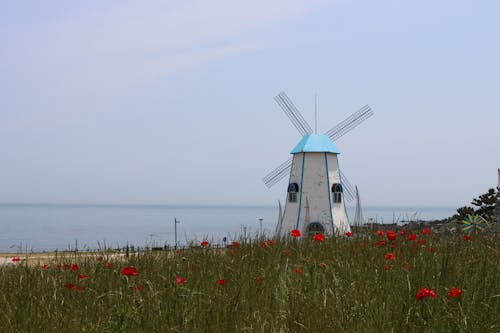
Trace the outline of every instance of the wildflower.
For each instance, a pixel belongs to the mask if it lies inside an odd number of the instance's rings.
[[[231,249],[230,253],[231,251],[231,254],[236,254],[236,250],[235,249]]]
[[[385,235],[384,231],[381,230],[377,230],[376,233],[377,235],[383,237]]]
[[[385,259],[389,260],[390,261],[395,260],[396,257],[395,256],[393,253],[388,253],[385,255]]]
[[[143,290],[143,289],[142,285],[136,285],[135,290],[135,291],[140,292]]]
[[[132,266],[128,266],[128,267],[123,268],[121,272],[121,275],[128,276],[138,276],[138,273],[136,268]]]
[[[467,241],[473,240],[471,239],[473,238],[469,235],[463,235],[462,238],[462,240]]]
[[[409,234],[407,239],[409,240],[407,241],[412,241],[417,239],[417,235],[415,234]]]
[[[423,228],[422,230],[422,234],[425,235],[430,235],[431,233],[431,229],[429,228]]]
[[[89,276],[85,274],[83,274],[83,273],[79,275],[80,280],[81,279],[85,279],[89,278]]]
[[[296,275],[301,275],[302,273],[302,269],[300,268],[295,268],[294,272],[295,272]]]
[[[461,290],[457,288],[452,287],[449,292],[448,294],[448,298],[460,298],[461,296],[462,290]]]
[[[388,239],[391,241],[394,241],[396,239],[397,235],[397,233],[392,230],[388,230],[386,234]]]
[[[351,237],[352,236],[352,232],[347,232],[344,234],[348,237]]]
[[[176,279],[177,286],[178,285],[184,285],[186,283],[186,279],[184,277],[180,276],[179,275]]]
[[[76,285],[70,289],[74,290],[72,291],[83,291],[84,289],[84,287],[82,286]]]
[[[261,248],[266,249],[268,246],[267,242],[262,242],[260,245]]]
[[[376,241],[375,246],[382,246],[387,244],[388,243],[384,240],[381,240],[377,242]]]
[[[403,229],[400,233],[401,236],[405,236],[409,234],[409,231],[407,229]]]
[[[234,240],[231,244],[231,247],[236,248],[240,248],[241,244],[239,242],[235,241]]]
[[[51,267],[47,264],[45,264],[41,266],[41,269],[47,270]]]
[[[70,268],[71,271],[75,271],[79,270],[79,266],[77,264],[73,264]]]
[[[224,286],[226,284],[226,280],[224,279],[219,279],[218,282],[219,285]]]
[[[275,243],[275,241],[271,239],[269,240],[267,240],[267,244],[270,245],[274,245]]]
[[[318,265],[323,268],[327,268],[328,266],[328,264],[324,262],[322,262]]]
[[[111,269],[115,266],[114,265],[112,262],[108,262],[107,264],[106,262],[106,268]]]
[[[416,295],[416,297],[418,300],[422,300],[426,297],[436,298],[436,294],[432,289],[428,288],[422,288],[420,289],[419,289]]]
[[[317,233],[319,234],[314,235],[314,241],[319,242],[324,242],[325,238],[323,234],[321,233]]]
[[[209,245],[209,242],[207,241],[203,241],[199,244],[203,247],[205,247]]]
[[[384,264],[383,269],[386,271],[390,269],[390,266],[386,265],[385,266]]]
[[[11,260],[16,263],[21,261],[22,260],[18,257],[13,257]]]
[[[65,287],[63,288],[71,289],[73,291],[83,291],[84,289],[84,287],[71,283],[67,283],[63,285]]]
[[[301,237],[301,234],[300,230],[296,229],[293,229],[291,232],[291,236],[295,238]]]

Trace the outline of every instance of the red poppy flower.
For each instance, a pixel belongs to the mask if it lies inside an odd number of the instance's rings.
[[[294,271],[296,275],[298,275],[302,274],[302,269],[300,268],[295,268],[295,270]]]
[[[76,285],[72,283],[67,283],[63,285],[65,286],[63,287],[70,289],[74,288]]]
[[[262,242],[260,245],[261,248],[266,249],[268,247],[268,243],[266,242]]]
[[[267,240],[267,244],[270,245],[274,245],[275,243],[275,241],[271,239],[269,240]]]
[[[323,268],[327,268],[328,266],[328,264],[324,262],[322,262],[318,265]]]
[[[403,229],[400,233],[401,236],[405,236],[409,234],[409,231],[405,229]]]
[[[115,266],[114,265],[112,262],[108,262],[107,264],[106,262],[106,268],[111,269]]]
[[[70,289],[74,290],[72,291],[83,291],[84,289],[84,287],[82,286],[76,285]]]
[[[314,235],[314,241],[319,242],[324,242],[325,238],[323,234],[321,233],[317,233],[319,234]]]
[[[448,298],[460,298],[461,296],[462,290],[452,287],[454,288],[451,288],[448,294]]]
[[[219,279],[218,282],[219,285],[224,286],[226,283],[225,279]]]
[[[210,245],[209,244],[209,242],[207,241],[203,241],[199,244],[203,247]]]
[[[392,230],[388,230],[386,234],[388,239],[392,241],[394,241],[396,239],[397,235],[397,233]]]
[[[377,235],[383,237],[385,235],[384,231],[381,230],[377,230],[376,233]]]
[[[377,242],[376,241],[375,246],[382,246],[387,244],[388,243],[384,240],[381,240]]]
[[[390,261],[395,260],[396,257],[395,256],[393,253],[388,253],[385,255],[385,259],[389,260]]]
[[[231,249],[230,253],[231,251],[231,254],[236,254],[236,250],[235,249]]]
[[[431,229],[429,228],[423,228],[422,230],[422,234],[425,235],[430,235],[431,233]]]
[[[79,270],[79,266],[77,264],[73,264],[70,268],[71,271],[75,271]]]
[[[352,232],[347,232],[344,234],[348,237],[351,237],[352,236]]]
[[[231,243],[231,247],[238,248],[240,248],[241,244],[238,242],[234,241]]]
[[[407,239],[409,240],[407,241],[412,241],[417,239],[417,235],[415,234],[410,234]]]
[[[385,266],[384,264],[383,269],[386,271],[390,269],[390,266],[386,265]]]
[[[463,235],[462,238],[462,240],[467,241],[473,240],[471,239],[473,238],[469,235]]]
[[[301,237],[301,234],[300,230],[296,229],[293,229],[291,232],[291,236],[295,238]]]
[[[422,300],[426,297],[436,298],[436,294],[432,289],[428,288],[422,288],[420,289],[419,289],[416,295],[416,297],[418,300]]]
[[[22,260],[18,257],[14,257],[10,260],[12,260],[12,262],[19,262]]]
[[[136,268],[132,266],[129,266],[122,269],[121,274],[125,276],[138,276],[138,273]]]
[[[41,269],[47,270],[51,267],[47,264],[43,264],[45,265],[41,266]]]
[[[176,283],[179,285],[184,285],[186,283],[186,279],[184,277],[180,276],[179,275],[176,279]]]
[[[81,279],[85,279],[89,278],[89,276],[85,274],[83,274],[83,273],[79,275],[80,280]]]
[[[140,292],[143,290],[143,289],[142,285],[136,285],[135,290],[135,291]]]

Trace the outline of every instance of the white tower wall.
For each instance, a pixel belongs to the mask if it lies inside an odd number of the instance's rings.
[[[337,155],[332,153],[318,152],[294,153],[289,184],[297,183],[299,187],[297,195],[297,202],[290,202],[287,194],[285,209],[283,217],[281,232],[282,235],[288,235],[292,229],[298,229],[306,236],[310,223],[315,222],[320,223],[326,234],[338,233],[342,234],[350,230],[346,213],[343,194],[341,203],[334,203],[331,188],[333,184],[340,183],[340,176]]]

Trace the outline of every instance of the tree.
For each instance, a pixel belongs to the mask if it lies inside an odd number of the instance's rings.
[[[490,188],[486,193],[481,195],[477,198],[473,199],[472,205],[479,207],[475,211],[475,213],[480,215],[484,217],[488,221],[492,221],[494,217],[494,213],[497,202],[497,192],[494,188]]]
[[[499,221],[500,207],[500,191],[493,188],[490,188],[487,192],[472,200],[471,204],[477,207],[476,209],[472,207],[468,206],[461,207],[457,209],[457,213],[452,218],[456,220],[463,220],[469,214],[476,214],[480,215],[484,218],[489,222],[495,222],[495,218]]]

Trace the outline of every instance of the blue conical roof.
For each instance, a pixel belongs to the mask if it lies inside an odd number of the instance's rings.
[[[341,154],[336,147],[327,135],[310,134],[303,137],[297,145],[291,152],[291,154],[294,154],[306,152],[326,152],[336,154]]]

